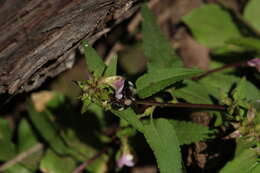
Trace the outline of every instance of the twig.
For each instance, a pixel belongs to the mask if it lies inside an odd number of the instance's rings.
[[[211,109],[225,111],[226,109],[226,107],[224,106],[208,104],[199,104],[183,103],[164,103],[149,101],[141,101],[139,100],[134,102],[137,104],[150,105],[154,106],[165,107],[166,107],[189,108],[194,108],[207,109]]]
[[[39,143],[28,150],[21,153],[16,156],[16,157],[0,166],[0,172],[1,172],[18,163],[19,162],[20,162],[26,158],[34,153],[39,151],[43,149],[43,144]]]
[[[230,68],[241,66],[246,65],[246,62],[248,61],[239,61],[241,62],[237,62],[225,65],[221,67],[213,69],[214,70],[210,70],[198,76],[193,77],[192,79],[197,81],[198,80],[199,80],[213,73],[217,72]]]
[[[103,154],[107,152],[109,148],[107,147],[103,149],[91,158],[82,163],[80,166],[75,169],[72,173],[79,173],[83,171],[87,166],[97,159]]]

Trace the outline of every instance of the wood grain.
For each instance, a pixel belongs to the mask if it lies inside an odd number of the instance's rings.
[[[95,41],[106,27],[106,23],[111,21],[115,25],[133,13],[137,8],[138,0],[30,0],[4,0],[0,2],[0,89],[0,93],[7,93],[11,94],[19,92],[29,91],[38,87],[44,82],[46,78],[55,76],[73,65],[74,58],[73,53],[83,39]]]

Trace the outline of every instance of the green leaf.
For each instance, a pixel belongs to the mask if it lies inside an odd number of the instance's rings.
[[[42,136],[50,145],[55,151],[61,154],[67,153],[66,152],[67,150],[65,144],[60,136],[58,131],[51,122],[48,118],[50,116],[50,112],[49,112],[46,110],[42,112],[37,112],[34,107],[32,103],[28,103],[27,106],[27,108],[30,118],[35,126],[36,128]]]
[[[196,142],[201,141],[212,138],[211,135],[214,134],[214,131],[210,130],[208,127],[195,123],[184,121],[170,120],[170,123],[174,126],[178,139],[180,145],[193,143]]]
[[[243,80],[242,78],[238,84],[237,88],[235,90],[234,95],[234,99],[239,102],[240,101],[244,100],[247,101],[258,102],[256,101],[260,99],[260,93],[259,89],[250,82],[243,78]]]
[[[101,58],[97,53],[95,49],[90,46],[85,40],[83,43],[83,45],[85,52],[85,58],[87,66],[87,67],[90,73],[93,73],[95,77],[101,77],[106,66]]]
[[[75,161],[71,158],[67,156],[63,156],[63,157],[56,155],[53,151],[49,150],[48,149],[44,157],[41,161],[40,166],[40,170],[45,173],[70,173],[75,169],[76,165]]]
[[[250,172],[256,167],[258,163],[257,162],[257,152],[253,149],[249,148],[249,149],[244,150],[241,154],[236,157],[231,161],[227,163],[223,169],[221,169],[220,173],[229,173],[244,172],[242,173]]]
[[[144,20],[142,24],[143,45],[144,53],[146,57],[148,60],[148,70],[150,71],[154,71],[158,69],[174,67],[179,66],[180,68],[181,64],[180,58],[176,55],[176,54],[170,43],[166,38],[161,32],[159,27],[156,23],[155,17],[146,5],[143,5],[142,8],[141,12]]]
[[[143,128],[144,128],[142,123],[139,119],[137,114],[134,112],[132,108],[128,108],[122,111],[112,110],[111,111],[112,113],[125,120],[126,121],[136,129],[141,132],[143,132]]]
[[[117,74],[117,66],[118,56],[116,55],[112,57],[105,71],[104,77],[105,75],[105,77],[114,76]]]
[[[248,51],[250,50],[253,51],[260,51],[260,40],[252,37],[241,37],[237,38],[233,38],[226,41],[226,43],[234,45],[242,48]]]
[[[247,4],[244,11],[244,17],[248,22],[252,24],[252,26],[256,28],[256,29],[260,31],[260,23],[259,19],[260,13],[259,7],[260,5],[260,1],[258,0],[250,0]]]
[[[85,113],[88,109],[91,104],[92,103],[90,99],[85,99],[81,102],[83,102],[83,105],[81,110],[81,114]]]
[[[240,37],[241,34],[240,34],[239,30],[233,22],[231,17],[227,11],[214,4],[208,4],[194,10],[183,17],[183,20],[188,26],[192,32],[195,38],[201,43],[209,47],[210,48],[216,48],[224,45],[225,41],[230,40],[228,39]]]
[[[210,98],[210,92],[208,92],[209,88],[207,88],[204,84],[196,82],[189,80],[188,80],[184,82],[186,85],[185,87],[179,89],[173,90],[175,89],[171,89],[170,92],[173,97],[178,97],[186,100],[186,101],[190,103],[203,104],[212,104],[212,102]]]
[[[19,153],[25,152],[38,144],[40,144],[39,143],[33,132],[31,127],[26,119],[24,119],[20,122],[18,132],[18,149]],[[42,156],[43,152],[44,151],[40,150],[32,154],[26,158],[22,160],[21,164],[27,168],[31,170],[36,170],[38,166],[38,164]]]
[[[0,118],[0,159],[1,161],[5,161],[10,159],[15,156],[16,153],[15,146],[11,140],[13,131],[11,127],[9,125],[9,121],[2,118]]]
[[[105,128],[106,128],[106,123],[104,109],[100,106],[96,104],[93,103],[89,105],[88,112],[94,113],[99,123],[99,126],[102,128],[100,129]]]
[[[137,81],[136,82],[137,89],[137,93],[140,98],[145,98],[150,96],[156,93],[173,84],[178,81],[189,78],[202,72],[201,71],[201,70],[196,69],[182,68],[173,68],[175,69],[169,68],[171,69],[164,69],[156,71],[151,72],[143,75],[144,76],[139,77]]]
[[[166,119],[161,118],[156,120],[152,120],[149,124],[145,125],[144,131],[144,135],[148,143],[152,149],[155,155],[161,173],[180,173],[182,172],[181,165],[181,156],[178,139],[177,138],[175,130],[172,124]]]
[[[32,173],[34,172],[26,168],[20,164],[15,164],[15,165],[11,167],[4,171],[6,173]]]

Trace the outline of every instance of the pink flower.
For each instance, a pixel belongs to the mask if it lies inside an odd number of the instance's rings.
[[[118,161],[117,159],[117,164],[118,168],[122,168],[124,166],[133,167],[135,163],[134,162],[134,156],[130,153],[123,153],[119,159]]]
[[[260,58],[254,58],[252,59],[248,61],[247,60],[247,65],[251,67],[255,67],[258,71],[259,73],[260,71]]]

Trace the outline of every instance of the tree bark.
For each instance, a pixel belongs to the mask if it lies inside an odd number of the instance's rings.
[[[0,3],[0,87],[0,93],[7,93],[12,94],[25,91],[29,91],[38,87],[43,83],[46,78],[55,76],[65,70],[72,67],[74,60],[73,53],[83,40],[94,41],[100,36],[111,29],[111,27],[128,17],[137,9],[138,0],[29,0],[2,0]],[[108,26],[108,22],[113,25]]]

